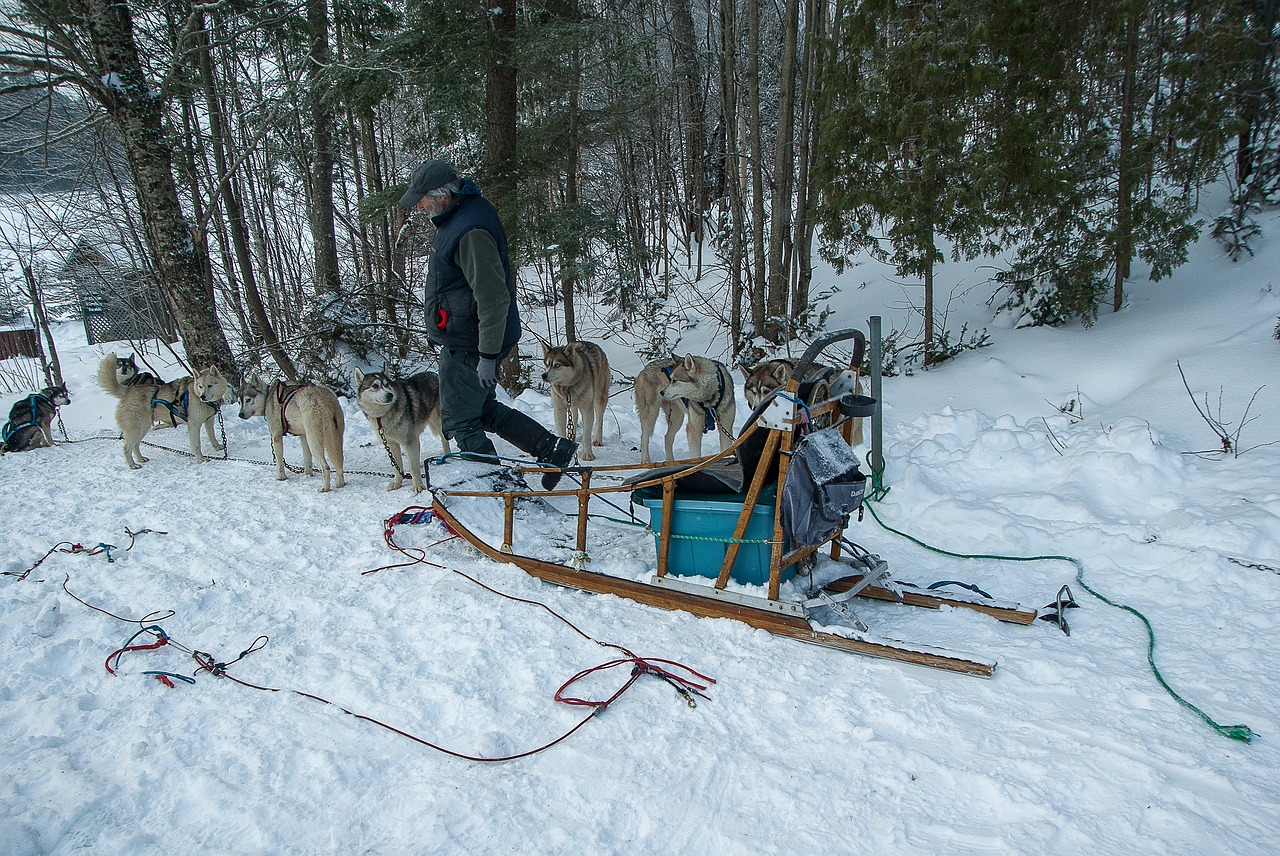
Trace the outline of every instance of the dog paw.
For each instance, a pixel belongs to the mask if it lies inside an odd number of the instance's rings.
[[[129,468],[134,470],[138,470],[142,469],[142,465],[139,463],[130,463]]]
[[[400,489],[404,483],[401,481],[393,481],[388,485],[387,490],[388,492]]]
[[[326,493],[330,492],[330,487],[326,486],[323,486],[318,489],[318,493]]]

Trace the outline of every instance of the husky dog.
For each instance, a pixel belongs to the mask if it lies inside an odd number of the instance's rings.
[[[284,434],[300,435],[305,476],[313,473],[313,456],[319,460],[323,477],[322,493],[331,491],[331,460],[336,471],[336,489],[344,486],[343,440],[345,417],[337,398],[328,388],[316,385],[287,385],[282,380],[265,385],[255,376],[244,383],[239,391],[240,419],[264,416],[271,436],[276,467],[276,480],[286,480],[283,441]]]
[[[141,454],[140,443],[152,427],[175,427],[179,424],[186,423],[191,452],[198,462],[206,461],[201,448],[200,431],[202,426],[213,449],[219,451],[223,449],[214,436],[213,420],[229,387],[228,382],[216,366],[211,365],[196,375],[161,384],[143,384],[128,386],[121,383],[116,373],[117,359],[114,354],[108,354],[101,363],[98,375],[99,384],[109,394],[120,399],[116,409],[116,421],[123,435],[125,460],[130,469],[138,469],[149,459]]]
[[[778,358],[763,361],[750,368],[740,367],[745,379],[744,393],[748,406],[754,410],[759,404],[779,389],[785,387],[792,377],[795,366],[793,360]],[[804,376],[799,379],[803,382],[812,381],[824,381],[831,385],[828,391],[832,397],[838,397],[839,384],[847,382],[839,380],[844,373],[834,368],[819,364],[812,364]],[[843,391],[862,392],[862,381],[851,371],[846,374],[849,379]],[[863,437],[862,419],[855,419],[854,424],[853,445],[861,444]]]
[[[721,452],[732,444],[736,409],[735,396],[732,373],[721,363],[712,359],[688,354],[683,359],[677,358],[670,375],[670,381],[660,392],[665,400],[680,400],[685,404],[687,415],[686,435],[692,457],[702,457],[702,435],[716,428],[720,437]]]
[[[702,435],[716,426],[719,430],[722,450],[731,444],[736,408],[732,376],[723,364],[707,358],[688,355],[683,358],[673,356],[652,361],[637,376],[635,387],[636,408],[641,422],[641,463],[651,463],[649,444],[660,411],[666,414],[665,456],[667,461],[674,460],[673,439],[687,416],[686,433],[691,456],[702,457]]]
[[[744,394],[748,407],[754,409],[758,404],[777,390],[783,388],[792,378],[795,366],[794,361],[783,358],[763,360],[750,368],[744,366],[739,367],[745,379]],[[828,380],[839,373],[830,367],[814,363],[800,380],[804,381],[815,379]]]
[[[403,446],[409,452],[409,468],[414,494],[423,490],[420,438],[423,430],[429,426],[441,439],[443,450],[447,455],[450,451],[449,441],[442,431],[438,374],[428,371],[402,379],[392,379],[382,372],[365,374],[357,368],[354,373],[358,404],[385,444],[395,465],[396,474],[386,489],[394,491],[403,485],[405,471],[401,450]]]
[[[9,452],[25,451],[55,445],[50,428],[59,406],[70,404],[70,395],[64,383],[56,387],[48,387],[17,402],[11,408],[8,421],[0,433],[0,455]]]
[[[126,357],[116,357],[113,352],[108,356],[116,358],[116,373],[118,381],[124,386],[147,385],[160,385],[165,382],[154,374],[148,371],[139,371],[133,354]]]
[[[680,400],[670,401],[662,396],[661,391],[670,381],[670,375],[676,363],[674,356],[652,360],[637,375],[634,386],[635,407],[640,419],[641,426],[640,443],[640,462],[644,464],[652,463],[650,451],[650,442],[660,411],[666,418],[666,430],[664,448],[666,461],[674,460],[673,447],[674,437],[685,419],[685,407]]]
[[[604,418],[608,400],[611,377],[607,356],[599,346],[591,342],[577,341],[558,347],[543,346],[545,370],[541,378],[550,384],[556,430],[557,435],[572,439],[567,432],[567,421],[571,416],[581,428],[582,460],[595,460],[593,446],[603,446]]]

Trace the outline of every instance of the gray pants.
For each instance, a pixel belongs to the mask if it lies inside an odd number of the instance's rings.
[[[496,456],[496,450],[487,433],[495,433],[516,447],[540,460],[551,454],[556,438],[551,432],[528,416],[497,401],[495,389],[485,387],[480,383],[476,372],[479,360],[479,353],[446,348],[441,353],[439,367],[442,425],[445,435],[455,441],[462,452],[474,455]]]

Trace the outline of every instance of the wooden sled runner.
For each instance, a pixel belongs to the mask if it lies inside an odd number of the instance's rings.
[[[978,594],[931,591],[894,581],[884,560],[862,553],[842,538],[849,511],[838,507],[832,531],[801,535],[797,507],[788,479],[816,478],[825,461],[851,455],[852,419],[864,416],[879,420],[879,408],[874,399],[849,393],[831,398],[827,381],[798,382],[826,346],[853,339],[852,373],[860,367],[866,339],[859,330],[840,330],[817,340],[804,354],[786,387],[757,407],[733,444],[717,455],[654,469],[649,464],[587,467],[565,470],[580,477],[581,487],[550,492],[433,490],[433,510],[437,517],[475,548],[496,561],[513,564],[545,582],[595,593],[615,594],[643,604],[708,617],[731,618],[779,636],[836,649],[984,677],[994,674],[995,660],[874,636],[850,606],[856,596],[937,609],[943,604],[976,610],[1008,622],[1031,625],[1037,613]],[[587,555],[588,513],[591,498],[627,493],[648,499],[657,547],[657,567],[648,582],[595,572],[579,567],[512,552],[516,502],[523,497],[577,497],[576,556]],[[504,508],[502,547],[496,547],[474,533],[448,505],[453,497],[500,497]],[[800,601],[780,597],[784,578],[809,569],[822,549],[849,571]],[[713,538],[693,536],[675,531],[676,521],[691,494],[734,527]],[[768,593],[762,597],[729,588],[744,545],[761,556],[755,569]],[[683,538],[724,543],[724,553],[717,569],[704,551],[684,552],[683,565],[673,573],[673,546]],[[621,484],[591,485],[593,473],[615,475],[627,470],[644,470]],[[818,434],[834,454],[801,446]],[[745,538],[752,525],[759,528],[763,519],[768,539]],[[724,485],[717,495],[702,492],[717,483]],[[842,558],[842,546],[853,548]]]

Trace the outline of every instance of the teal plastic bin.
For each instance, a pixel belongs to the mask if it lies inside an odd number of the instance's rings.
[[[717,578],[745,500],[745,494],[706,494],[678,492],[673,502],[668,573]],[[731,571],[731,579],[744,584],[761,585],[768,584],[773,532],[777,485],[769,485],[762,490],[743,537],[743,542]],[[631,499],[650,510],[650,528],[658,542],[664,514],[661,489],[655,486],[635,491]],[[795,576],[795,565],[783,569],[781,579],[785,581]],[[784,541],[784,551],[790,548]]]

